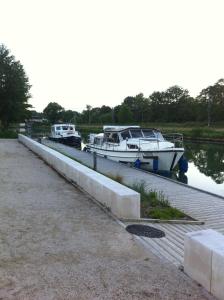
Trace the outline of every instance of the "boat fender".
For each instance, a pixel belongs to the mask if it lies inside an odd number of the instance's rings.
[[[158,161],[159,163],[158,157],[154,157],[153,160],[153,171],[158,171]]]
[[[178,163],[179,168],[180,172],[186,173],[188,170],[188,162],[185,156],[183,155],[180,159]]]
[[[134,167],[139,168],[141,167],[141,162],[139,158],[134,162]]]

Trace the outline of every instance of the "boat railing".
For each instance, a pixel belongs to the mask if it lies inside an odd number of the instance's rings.
[[[177,133],[169,133],[167,134],[163,134],[164,139],[173,143],[174,143],[175,147],[183,147],[183,134]]]
[[[145,143],[151,141],[149,142],[157,143],[158,145],[158,150],[161,142],[165,140],[166,141],[172,142],[177,148],[179,147],[183,147],[183,134],[175,133],[170,133],[168,134],[164,134],[159,136],[151,137],[139,138],[138,144],[135,146],[139,146],[136,148],[140,151]],[[120,144],[121,143],[107,141],[103,140],[100,140],[99,143],[95,144],[94,142],[89,140],[90,145],[91,144],[93,144],[99,149],[101,149],[113,151],[117,151]],[[128,148],[128,138],[126,141],[126,151],[131,149],[129,146]],[[134,150],[134,148],[132,149],[133,150]]]

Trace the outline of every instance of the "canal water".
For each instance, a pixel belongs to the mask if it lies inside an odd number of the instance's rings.
[[[224,144],[215,144],[211,143],[207,144],[201,143],[193,143],[185,142],[185,155],[188,160],[189,166],[187,173],[183,177],[181,181],[198,188],[220,195],[224,197]],[[175,176],[178,177],[178,172]]]

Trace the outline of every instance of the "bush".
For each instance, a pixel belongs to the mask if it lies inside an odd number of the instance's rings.
[[[8,130],[4,130],[0,131],[0,138],[16,139],[18,137],[18,133],[16,131]]]

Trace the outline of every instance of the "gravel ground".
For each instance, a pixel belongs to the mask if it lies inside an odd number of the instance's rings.
[[[98,299],[161,299],[165,300],[204,299],[214,299],[208,293],[175,267],[164,261],[160,260],[141,245],[119,225],[106,214],[85,194],[68,183],[41,160],[16,140],[0,140],[0,299],[41,299],[75,299],[79,300]]]

